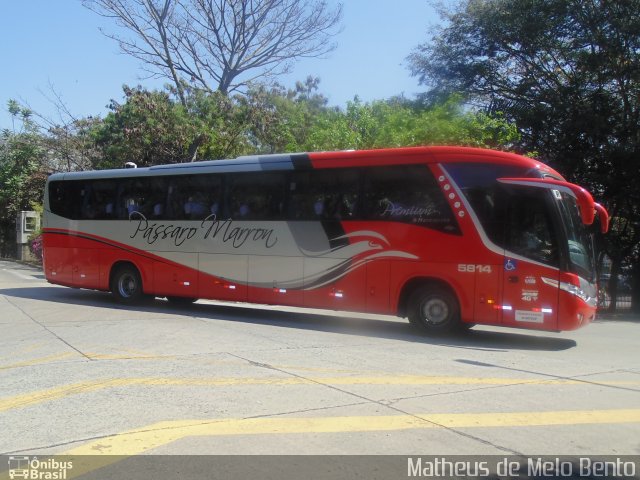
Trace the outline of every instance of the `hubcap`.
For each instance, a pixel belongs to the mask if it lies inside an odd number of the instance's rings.
[[[137,289],[137,284],[136,280],[134,276],[129,274],[120,276],[118,283],[118,290],[120,295],[125,298],[129,298],[133,296]]]
[[[449,316],[449,308],[446,302],[438,298],[428,299],[423,305],[422,312],[424,320],[427,324],[437,325],[446,322]]]

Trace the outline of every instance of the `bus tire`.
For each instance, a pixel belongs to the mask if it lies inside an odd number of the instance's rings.
[[[111,277],[111,283],[110,287],[115,299],[120,303],[127,304],[133,304],[141,302],[144,297],[141,276],[137,269],[132,265],[122,265],[116,268]]]
[[[170,296],[166,296],[167,300],[173,304],[178,305],[186,305],[191,304],[197,301],[198,299],[196,298],[188,297]]]
[[[430,286],[425,288],[420,288],[416,290],[410,295],[408,305],[408,316],[410,323],[419,328],[424,332],[433,333],[449,333],[454,331],[463,330],[465,325],[461,322],[459,305],[456,296],[447,289],[440,286]]]

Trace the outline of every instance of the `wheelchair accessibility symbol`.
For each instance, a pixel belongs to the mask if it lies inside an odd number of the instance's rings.
[[[513,271],[517,269],[517,261],[512,259],[505,259],[504,266],[504,270],[507,271]]]

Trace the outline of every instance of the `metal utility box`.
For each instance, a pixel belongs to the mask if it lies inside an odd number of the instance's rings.
[[[29,236],[40,228],[40,217],[38,213],[34,211],[20,211],[16,219],[16,241],[20,246],[28,243]]]

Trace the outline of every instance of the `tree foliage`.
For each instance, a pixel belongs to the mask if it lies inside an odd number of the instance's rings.
[[[173,163],[185,161],[189,145],[196,134],[196,127],[183,107],[171,100],[166,92],[144,90],[140,88],[124,87],[125,103],[119,103],[112,100],[109,106],[110,112],[100,124],[96,126],[93,133],[96,143],[103,153],[103,157],[96,167],[101,168],[120,168],[128,161],[134,161],[141,166],[148,166],[158,163]]]
[[[123,86],[123,101],[110,100],[109,113],[104,117],[72,118],[58,125],[46,120],[38,124],[31,122],[31,129],[46,150],[46,170],[53,172],[89,169],[120,168],[130,160],[140,166],[188,162],[195,158],[208,159],[232,158],[241,155],[265,153],[350,149],[368,149],[437,144],[449,144],[500,148],[513,144],[519,139],[517,129],[499,113],[491,114],[466,109],[460,96],[454,95],[439,103],[429,106],[400,97],[363,103],[356,97],[343,108],[330,106],[327,99],[319,90],[319,79],[310,76],[290,90],[278,85],[251,85],[245,95],[226,96],[218,92],[209,93],[198,89],[186,89],[186,106],[176,97],[174,89],[156,90]]]
[[[0,217],[0,256],[11,256],[15,254],[15,220],[18,213],[22,210],[31,210],[33,205],[41,203],[46,179],[46,173],[42,171],[41,166],[44,162],[46,152],[42,140],[30,119],[32,113],[15,102],[10,102],[9,111],[15,117],[19,117],[18,121],[24,125],[23,129],[17,132],[6,129],[1,132],[0,137],[0,209],[3,213]]]
[[[640,213],[640,192],[628,179],[640,177],[640,0],[613,2],[604,0],[464,0],[453,10],[442,12],[447,23],[426,43],[416,49],[410,58],[412,70],[429,89],[426,98],[432,101],[455,92],[464,92],[477,105],[489,112],[503,111],[506,119],[517,124],[521,134],[520,148],[535,152],[575,181],[588,187],[604,202],[614,218],[611,233],[605,239],[604,248],[619,269],[621,263],[635,264],[639,263],[640,225],[637,220]]]
[[[517,140],[518,136],[515,126],[507,122],[497,114],[492,116],[482,113],[464,110],[460,96],[455,95],[442,102],[426,108],[418,103],[399,98],[363,103],[358,98],[348,103],[345,111],[328,111],[318,119],[318,124],[310,133],[306,146],[307,150],[338,149],[366,149],[441,144],[447,144],[503,148]]]

